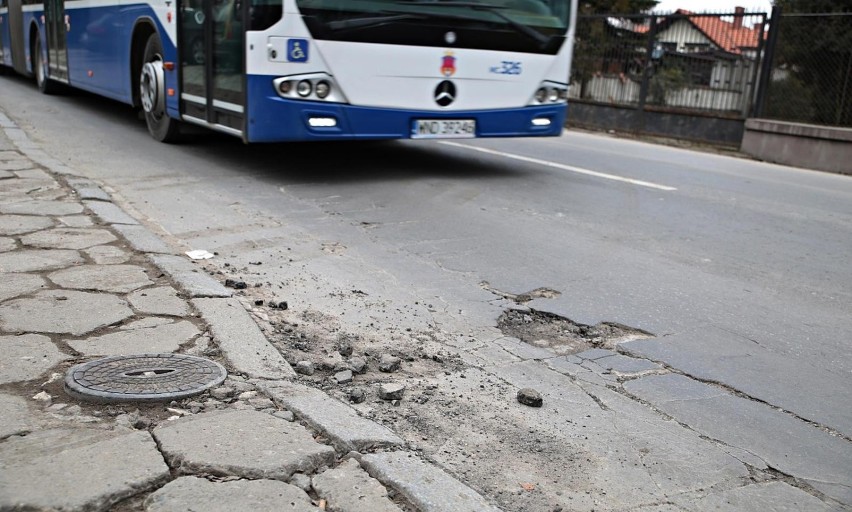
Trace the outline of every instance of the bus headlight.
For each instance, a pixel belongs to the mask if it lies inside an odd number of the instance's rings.
[[[315,91],[317,97],[321,99],[325,99],[329,95],[331,91],[331,87],[328,82],[323,80],[324,81],[320,81],[316,84]]]
[[[568,93],[568,84],[546,81],[541,83],[531,99],[528,105],[550,105],[563,103],[567,103]]]
[[[309,80],[303,80],[298,83],[297,88],[297,93],[302,97],[306,97],[310,95],[313,90],[313,86]]]
[[[306,74],[286,76],[273,79],[273,86],[278,95],[287,99],[340,103],[348,103],[347,99],[335,82],[333,77],[326,73],[312,73]]]

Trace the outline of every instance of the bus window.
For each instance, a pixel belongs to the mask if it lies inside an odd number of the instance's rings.
[[[283,12],[283,0],[251,0],[250,7],[250,18],[248,30],[259,31],[267,29],[276,23],[281,20]]]

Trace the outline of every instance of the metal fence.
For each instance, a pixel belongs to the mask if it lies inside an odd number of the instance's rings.
[[[583,15],[578,18],[577,31],[571,82],[571,95],[574,100],[603,104],[631,106],[639,110],[656,110],[680,112],[694,112],[719,117],[742,118],[750,115],[766,39],[767,13],[750,12],[738,7],[735,12],[709,13],[694,13],[682,10],[669,14],[615,15]]]
[[[758,116],[773,119],[829,126],[852,127],[852,12],[840,13],[782,13],[777,24],[777,34],[773,34],[773,51],[771,72],[767,75],[765,92],[756,112]]]

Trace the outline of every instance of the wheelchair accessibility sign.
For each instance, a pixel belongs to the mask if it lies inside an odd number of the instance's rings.
[[[287,39],[287,61],[292,62],[307,62],[309,57],[309,41],[306,39]]]

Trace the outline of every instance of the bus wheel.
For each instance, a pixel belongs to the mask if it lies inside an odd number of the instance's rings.
[[[175,142],[179,135],[179,126],[178,121],[169,117],[166,112],[165,105],[165,94],[162,44],[157,34],[152,34],[145,45],[140,78],[140,97],[148,130],[154,139],[167,143]]]
[[[44,94],[51,95],[59,93],[59,84],[48,78],[48,63],[44,56],[42,51],[40,38],[36,36],[33,52],[34,61],[33,66],[37,87]]]

